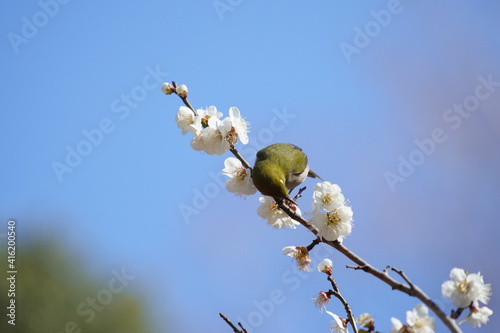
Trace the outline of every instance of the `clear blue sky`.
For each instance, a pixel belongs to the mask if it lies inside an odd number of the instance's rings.
[[[149,299],[148,314],[160,332],[170,325],[181,331],[231,331],[217,316],[221,311],[232,319],[259,322],[254,332],[328,332],[330,317],[315,310],[310,298],[329,286],[318,272],[299,278],[289,259],[280,254],[285,245],[307,245],[313,238],[304,230],[272,230],[256,215],[257,195],[241,200],[217,186],[225,156],[209,156],[189,149],[189,136],[181,136],[173,117],[182,101],[159,91],[162,80],[188,84],[194,107],[216,106],[227,115],[228,107],[237,106],[252,125],[247,156],[253,162],[252,152],[272,142],[292,142],[308,153],[311,167],[324,178],[341,185],[354,210],[355,228],[344,244],[381,269],[390,264],[402,269],[448,312],[452,308],[440,297],[440,286],[454,266],[482,272],[495,291],[489,306],[496,312],[488,325],[477,331],[464,326],[464,332],[497,332],[499,307],[497,287],[500,282],[498,205],[500,185],[500,58],[500,5],[495,1],[312,1],[161,1],[95,2],[43,0],[10,4],[0,15],[2,60],[0,137],[1,143],[0,217],[3,227],[9,218],[17,218],[21,240],[52,236],[86,259],[90,270],[105,279],[113,269],[124,267],[137,278],[130,284]],[[350,262],[333,252],[334,275],[355,313],[369,312],[375,316],[377,329],[388,332],[392,315],[401,319],[418,301],[396,292],[362,272],[343,269]],[[279,302],[272,311],[258,308],[278,294]],[[198,212],[185,220],[179,210],[188,205]],[[342,307],[333,301],[327,309],[343,316]],[[313,181],[301,202],[308,209]],[[208,192],[211,197],[204,202],[195,194]]]

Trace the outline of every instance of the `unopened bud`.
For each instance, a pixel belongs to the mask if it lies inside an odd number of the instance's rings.
[[[175,91],[179,97],[184,98],[186,98],[188,94],[188,90],[187,86],[183,84],[184,85],[177,86],[175,89]]]
[[[172,94],[175,90],[172,84],[166,82],[162,84],[161,88],[164,93],[168,95]]]
[[[332,275],[332,268],[333,264],[331,260],[329,259],[323,259],[318,265],[318,271],[324,273],[328,275]]]

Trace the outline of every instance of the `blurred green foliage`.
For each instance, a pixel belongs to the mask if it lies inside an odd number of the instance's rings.
[[[8,294],[10,284],[8,279],[7,245],[2,238],[0,245],[0,315],[0,332],[25,333],[99,333],[117,332],[124,333],[151,332],[144,314],[143,300],[132,294],[133,289],[125,278],[119,279],[121,268],[111,269],[107,277],[100,279],[88,276],[88,270],[65,250],[51,242],[46,242],[21,246],[16,254],[15,309],[15,326],[8,323],[9,303],[11,298]]]

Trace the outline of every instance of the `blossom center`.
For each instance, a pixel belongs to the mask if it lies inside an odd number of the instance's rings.
[[[456,282],[456,287],[457,291],[461,293],[462,294],[467,294],[469,291],[470,287],[466,280],[463,280]]]
[[[321,201],[324,205],[328,205],[332,203],[333,202],[333,198],[331,193],[327,193],[322,196]]]
[[[340,221],[341,223],[341,218],[338,216],[337,209],[333,210],[335,211],[329,212],[327,214],[327,224],[329,227],[333,227],[339,223]]]
[[[227,133],[225,140],[231,145],[235,145],[238,140],[238,135],[234,127],[232,127],[228,134]]]
[[[278,215],[281,214],[281,211],[276,203],[277,202],[272,202],[270,209],[271,213],[274,214]]]
[[[242,167],[239,167],[235,172],[235,179],[236,177],[239,181],[243,181],[245,179],[246,175],[246,169]]]
[[[207,115],[201,119],[201,123],[203,128],[207,128],[209,126],[208,123],[208,122],[211,117],[208,115]]]

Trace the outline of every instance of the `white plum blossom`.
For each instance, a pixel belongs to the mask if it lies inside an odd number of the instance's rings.
[[[334,320],[332,321],[331,332],[340,333],[348,333],[348,329],[346,320],[344,320],[337,315],[329,311],[326,311],[326,313],[333,317]]]
[[[333,184],[325,181],[316,185],[314,189],[313,198],[314,199],[312,217],[309,222],[318,229],[318,236],[325,240],[342,242],[344,237],[350,234],[352,230],[352,221],[353,213],[352,208],[346,205],[344,196],[341,192],[341,188],[337,184]]]
[[[211,155],[221,155],[228,151],[231,145],[225,139],[221,130],[231,124],[222,121],[215,115],[210,115],[206,114],[203,118],[203,114],[200,115],[195,118],[195,124],[191,125],[196,129],[196,133],[192,140],[191,144],[192,148],[199,151],[202,150]]]
[[[407,325],[403,325],[399,320],[395,318],[390,318],[393,326],[390,333],[434,333],[436,328],[434,319],[428,315],[428,308],[423,304],[417,304],[412,311],[407,311],[406,316]]]
[[[252,181],[250,169],[243,168],[242,162],[238,159],[233,157],[230,157],[225,160],[224,164],[225,168],[221,172],[231,178],[225,182],[226,188],[229,192],[234,193],[241,195],[250,195],[255,194],[257,190]]]
[[[182,133],[183,135],[189,132],[197,133],[196,132],[194,128],[193,125],[195,121],[195,115],[193,111],[187,107],[183,106],[181,106],[176,114],[175,120],[176,120],[177,125],[181,130],[182,128]]]
[[[488,303],[491,292],[491,285],[484,283],[483,278],[480,273],[470,274],[463,269],[459,268],[453,268],[450,273],[450,279],[442,284],[442,295],[445,297],[450,298],[455,306],[459,308],[464,308],[469,306],[474,302],[480,301],[485,304]]]
[[[486,324],[489,320],[489,316],[493,315],[493,311],[487,307],[483,306],[485,307],[472,307],[470,312],[467,317],[466,317],[459,322],[459,324],[461,324],[465,322],[475,327],[481,327],[482,324]]]
[[[237,143],[239,138],[243,137],[245,141],[244,144],[248,143],[248,139],[246,125],[244,127],[241,123],[242,120],[244,122],[239,116],[239,111],[237,112],[238,118],[233,118],[232,116],[224,118],[223,120],[213,118],[209,120],[209,127],[217,130],[220,134],[222,142],[219,144],[227,145],[228,147]],[[233,119],[237,123],[238,124],[233,123]]]
[[[195,134],[191,141],[190,145],[194,150],[199,151],[203,151],[209,146],[209,151],[214,148],[210,145],[213,145],[215,140],[211,137],[218,134],[214,131],[210,131],[206,132],[204,131],[209,125],[210,119],[218,119],[222,117],[222,113],[217,110],[215,106],[210,106],[205,109],[200,109],[196,110],[196,115],[191,126],[190,131]]]
[[[216,107],[214,106],[209,106],[205,109],[198,109],[197,112],[198,115],[203,118],[208,117],[208,118],[213,117],[217,118],[218,119],[222,118],[223,115],[222,112],[218,111]],[[208,119],[205,120],[208,122]]]
[[[318,271],[324,273],[328,274],[326,275],[331,275],[332,273],[332,268],[333,264],[331,260],[326,258],[327,259],[323,259],[318,265]]]
[[[224,115],[220,112],[219,112],[215,106],[210,106],[205,109],[197,109],[196,111],[196,115],[193,123],[192,126],[193,127],[191,131],[194,133],[198,133],[202,131],[207,127],[208,127],[208,123],[211,118],[221,119],[220,118]]]
[[[313,197],[314,203],[318,205],[320,209],[327,211],[332,211],[344,205],[345,201],[344,195],[341,193],[341,189],[339,185],[335,184],[325,181],[326,182],[318,183],[314,188]]]
[[[267,223],[276,229],[288,227],[295,229],[299,223],[292,219],[284,212],[280,209],[272,197],[264,196],[259,198],[261,205],[257,208],[257,212],[259,216],[263,218],[268,220]]]
[[[330,212],[323,212],[317,209],[312,212],[313,217],[309,222],[318,229],[318,236],[328,241],[333,241],[337,240],[342,243],[343,238],[351,233],[352,229],[352,222],[353,212],[351,207],[344,205]]]
[[[435,333],[435,322],[433,318],[428,315],[428,308],[423,304],[417,304],[412,311],[407,311],[406,320],[408,324],[413,328],[415,333]]]
[[[202,138],[204,145],[204,150],[207,154],[212,155],[221,155],[225,153],[230,149],[230,145],[221,131],[221,128],[224,129],[224,123],[218,119],[212,117],[209,121],[209,127],[205,128],[202,133]]]

